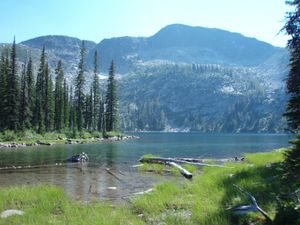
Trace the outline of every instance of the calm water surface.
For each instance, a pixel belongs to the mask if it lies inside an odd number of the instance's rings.
[[[8,166],[31,166],[31,168],[21,169],[0,170],[0,186],[10,186],[43,183],[48,183],[58,185],[64,188],[69,195],[76,199],[87,201],[94,199],[119,201],[137,192],[145,190],[152,187],[157,182],[173,179],[176,180],[183,179],[180,177],[164,176],[138,172],[132,165],[137,164],[140,157],[145,154],[156,154],[165,157],[187,157],[210,158],[230,158],[251,152],[268,151],[278,148],[288,146],[288,142],[293,136],[282,134],[211,134],[189,133],[134,133],[134,135],[138,135],[141,139],[110,143],[101,143],[74,145],[62,145],[31,147],[24,149],[4,150],[0,150],[0,168]],[[61,162],[70,156],[81,153],[86,152],[90,159],[89,163],[83,164],[66,164]]]

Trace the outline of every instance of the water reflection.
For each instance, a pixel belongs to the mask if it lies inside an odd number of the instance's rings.
[[[117,145],[111,144],[109,145],[108,146],[106,150],[106,163],[107,167],[108,167],[114,168],[115,164],[115,162],[117,155],[116,156],[117,150]]]
[[[64,145],[44,146],[34,147],[25,149],[4,150],[0,150],[0,168],[8,166],[27,166],[26,168],[20,169],[0,169],[0,186],[31,185],[35,185],[39,183],[47,183],[61,186],[65,189],[67,193],[75,199],[86,201],[94,199],[119,201],[133,193],[146,190],[152,187],[156,183],[163,180],[176,179],[182,181],[182,177],[170,177],[143,173],[139,173],[136,168],[132,168],[132,165],[136,164],[139,157],[145,154],[156,154],[167,157],[230,157],[239,155],[245,152],[265,151],[285,146],[291,137],[286,135],[212,135],[192,133],[190,134],[172,134],[151,133],[147,134],[140,134],[141,139],[121,142],[77,145]],[[89,163],[75,163],[67,164],[63,161],[73,155],[79,154],[82,152],[86,152],[90,159]]]

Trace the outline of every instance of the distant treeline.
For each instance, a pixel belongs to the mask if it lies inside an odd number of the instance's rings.
[[[44,46],[40,58],[39,66],[36,76],[33,71],[33,63],[30,56],[26,62],[20,66],[17,59],[16,49],[17,47],[14,40],[12,47],[2,52],[0,63],[0,131],[8,130],[12,130],[16,131],[30,129],[34,130],[39,133],[54,131],[61,132],[65,130],[71,130],[74,132],[86,130],[90,132],[95,131],[103,132],[117,130],[118,118],[117,98],[116,93],[115,66],[114,61],[112,61],[109,71],[106,94],[100,89],[98,58],[98,54],[95,50],[94,59],[94,74],[92,84],[88,92],[85,80],[85,62],[86,52],[84,42],[82,42],[78,72],[74,87],[68,83],[65,77],[62,62],[58,61],[55,71],[55,80],[54,84],[48,63],[45,48]]]

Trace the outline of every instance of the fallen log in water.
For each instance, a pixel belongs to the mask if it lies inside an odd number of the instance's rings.
[[[106,170],[105,168],[106,172],[115,178],[119,181],[122,182],[122,179],[121,179],[116,175],[110,171],[110,168],[106,168]]]
[[[167,162],[166,164],[177,168],[177,170],[178,168],[180,172],[185,178],[190,179],[193,177],[192,173],[191,173],[176,163],[174,162]]]
[[[254,196],[247,192],[237,185],[234,184],[234,187],[242,193],[248,196],[249,199],[252,203],[252,205],[245,205],[239,206],[232,208],[233,212],[238,215],[242,214],[246,214],[252,212],[259,212],[265,217],[268,222],[272,222],[271,218],[269,216],[264,210],[260,208]]]
[[[179,164],[189,164],[197,166],[202,166],[219,167],[226,168],[230,168],[232,167],[228,167],[221,165],[216,164],[212,164],[197,162],[191,162],[191,160],[187,161],[182,159],[166,158],[156,157],[147,157],[145,158],[141,158],[139,161],[142,163],[157,163],[166,164],[166,162],[173,162]]]

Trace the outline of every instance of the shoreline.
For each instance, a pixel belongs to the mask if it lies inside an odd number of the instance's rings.
[[[63,138],[65,139],[47,140],[40,140],[22,141],[4,142],[0,142],[0,150],[14,149],[30,147],[41,146],[51,146],[59,144],[72,145],[76,144],[97,143],[113,142],[129,140],[135,139],[139,139],[139,137],[138,136],[130,135],[117,135],[119,136],[114,136],[106,138],[85,138],[87,139],[81,138],[71,139]]]

